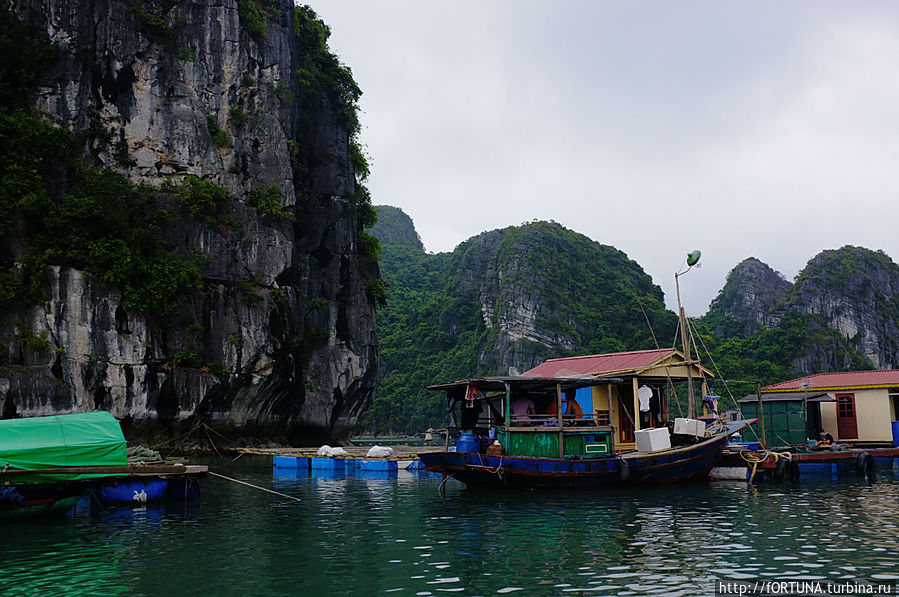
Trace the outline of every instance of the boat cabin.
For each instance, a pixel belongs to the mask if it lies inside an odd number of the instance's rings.
[[[703,397],[709,393],[705,380],[713,378],[712,373],[694,361],[688,363],[681,351],[671,348],[663,349],[633,351],[551,359],[524,373],[524,377],[564,378],[573,376],[594,378],[594,384],[576,389],[575,400],[583,416],[599,425],[614,427],[614,442],[618,450],[629,450],[636,447],[634,431],[650,428],[666,427],[669,421],[669,389],[672,384],[684,382],[691,376],[699,384]],[[685,416],[688,414],[676,412],[672,416]]]
[[[460,429],[459,451],[490,453],[487,447],[494,442],[499,443],[507,455],[553,458],[583,458],[607,456],[616,450],[614,427],[580,411],[575,397],[578,391],[592,386],[601,380],[590,376],[562,378],[511,376],[507,377],[485,377],[429,386],[428,390],[445,390],[452,419],[459,414],[459,421],[452,420],[451,426]]]

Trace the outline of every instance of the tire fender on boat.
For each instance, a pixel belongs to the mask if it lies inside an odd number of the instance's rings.
[[[774,479],[779,481],[786,480],[788,472],[788,468],[790,461],[785,458],[781,457],[778,458],[775,466],[774,475]]]
[[[856,472],[858,476],[866,478],[870,481],[873,481],[875,477],[875,464],[873,456],[867,452],[860,452],[856,458]]]
[[[627,461],[622,458],[620,461],[620,477],[622,481],[626,481],[630,479],[630,467]]]
[[[790,460],[789,463],[787,473],[787,477],[791,482],[795,482],[799,481],[800,477],[800,471],[799,462],[794,460]]]

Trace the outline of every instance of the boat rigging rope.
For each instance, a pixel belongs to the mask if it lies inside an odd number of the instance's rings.
[[[444,477],[441,482],[437,490],[439,494],[441,491],[445,491],[445,485],[448,479],[454,478],[452,475],[444,474]]]
[[[708,356],[710,361],[712,364],[714,371],[721,379],[729,396],[739,410],[739,406],[725,378],[721,374],[720,370],[712,356],[710,351],[707,347],[702,336],[697,329],[696,335],[699,339],[700,343]],[[691,340],[693,337],[693,328],[695,328],[695,324],[690,324],[691,332]]]
[[[662,350],[654,332],[654,330],[641,301],[638,292],[634,288],[634,293],[645,319],[652,336],[656,348],[659,352],[660,356],[662,355]],[[665,369],[668,384],[674,395],[676,405],[681,416],[683,417],[683,412],[681,408],[677,393],[670,375],[670,371],[667,365]],[[628,416],[631,420],[632,425],[634,425],[633,417]]]
[[[720,369],[715,361],[702,336],[697,329],[696,335],[699,339],[702,346],[712,365],[713,370],[721,380],[731,400],[740,412],[742,417],[742,412],[739,404],[733,394],[728,384],[728,380],[722,375]],[[757,440],[761,441],[759,435],[753,426],[749,425],[748,429],[754,435]],[[688,323],[691,328],[695,328],[695,325]],[[691,331],[691,338],[693,338],[692,329]],[[754,382],[741,382],[744,383],[756,383]],[[731,381],[736,383],[735,380],[731,380]]]

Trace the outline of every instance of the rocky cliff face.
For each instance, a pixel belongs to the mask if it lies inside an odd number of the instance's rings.
[[[475,366],[478,373],[505,374],[511,366],[523,371],[550,357],[577,352],[626,349],[624,338],[644,343],[652,339],[636,297],[642,297],[661,333],[670,333],[673,320],[664,309],[662,292],[637,264],[616,249],[595,242],[552,222],[534,222],[523,226],[485,232],[462,243],[453,253],[446,272],[446,283],[439,313],[439,324],[444,331],[454,336],[480,329],[484,336],[471,348],[477,351]]]
[[[532,222],[523,225],[485,232],[463,242],[451,253],[431,255],[406,244],[384,243],[381,265],[388,288],[387,308],[377,314],[382,351],[381,378],[369,421],[371,428],[386,431],[417,431],[443,425],[445,412],[442,396],[424,389],[430,384],[480,375],[506,375],[512,366],[522,372],[551,357],[654,347],[647,318],[660,339],[673,337],[677,316],[665,310],[662,291],[639,266],[618,249],[597,243],[554,222]]]
[[[794,356],[793,367],[795,372],[813,372],[842,370],[854,367],[851,352],[856,351],[876,368],[899,368],[899,296],[899,268],[886,254],[859,247],[846,246],[836,250],[826,250],[811,259],[792,285],[766,265],[753,258],[747,259],[732,270],[725,286],[712,304],[704,320],[721,336],[737,335],[747,338],[760,329],[776,329],[796,325],[795,317],[800,316],[804,322],[806,337],[831,338],[830,343],[808,342],[802,353]],[[840,334],[836,341],[825,332]]]
[[[47,299],[37,306],[17,305],[0,326],[7,355],[0,373],[0,405],[5,415],[33,416],[101,408],[130,423],[132,432],[174,434],[208,425],[227,435],[261,435],[313,442],[353,426],[371,400],[377,368],[373,302],[367,287],[378,278],[377,264],[360,253],[362,226],[347,119],[329,94],[303,80],[303,31],[297,32],[293,3],[282,0],[261,6],[251,0],[134,2],[115,0],[14,0],[8,5],[15,16],[38,25],[61,50],[56,65],[41,77],[32,104],[43,117],[76,133],[82,142],[85,165],[112,168],[137,182],[163,189],[191,174],[227,187],[228,224],[180,218],[161,229],[174,252],[197,259],[203,287],[180,298],[176,314],[161,319],[126,310],[118,288],[103,286],[96,277],[64,265],[51,265],[46,272]],[[246,201],[250,192],[276,186],[280,205],[293,219],[268,218]],[[21,242],[7,237],[4,258],[21,256]]]
[[[768,313],[786,298],[793,285],[782,277],[783,276],[754,257],[750,257],[735,266],[728,275],[725,285],[711,304],[707,316],[714,318],[713,329],[720,336],[738,335],[748,337],[763,326],[767,320]]]
[[[535,342],[547,349],[571,350],[575,348],[574,326],[564,329],[543,325],[556,316],[560,304],[548,299],[553,294],[547,287],[548,279],[542,276],[540,264],[545,260],[541,245],[555,230],[541,230],[541,226],[535,226],[522,238],[509,238],[509,230],[487,233],[468,241],[464,246],[466,284],[460,285],[460,290],[470,283],[476,290],[484,325],[497,330],[496,345],[490,348],[499,356],[498,369],[506,372],[510,366],[522,367],[522,371],[536,365],[533,350],[524,355],[521,347]]]
[[[862,353],[875,367],[888,369],[899,367],[899,281],[899,268],[885,253],[854,246],[845,246],[839,249],[823,251],[813,258],[798,276],[794,287],[784,305],[770,316],[769,326],[777,325],[785,313],[796,312],[821,316],[830,328],[836,330]]]

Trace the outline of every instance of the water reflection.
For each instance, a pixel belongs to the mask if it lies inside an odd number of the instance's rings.
[[[582,493],[478,493],[450,481],[444,500],[438,491],[441,477],[417,472],[372,473],[321,471],[273,471],[267,461],[243,461],[215,470],[301,498],[300,504],[213,478],[205,480],[198,509],[95,510],[66,520],[15,522],[5,528],[8,540],[0,568],[0,594],[50,594],[229,595],[512,594],[629,594],[710,595],[714,579],[895,579],[899,553],[894,503],[899,483],[885,475],[874,485],[850,482],[803,483],[799,486],[724,484]]]

